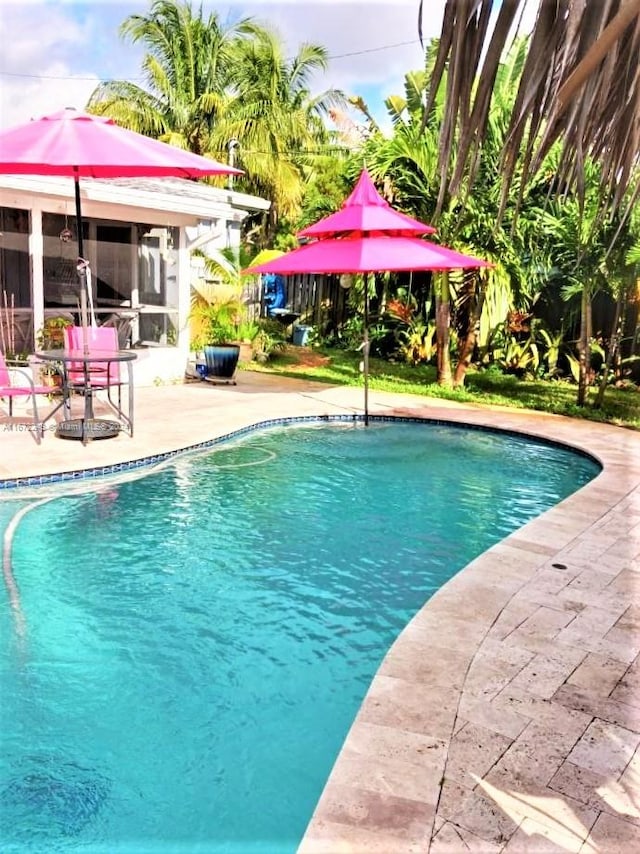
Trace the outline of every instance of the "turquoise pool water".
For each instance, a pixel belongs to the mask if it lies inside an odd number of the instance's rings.
[[[369,427],[287,427],[247,435],[203,456],[185,457],[159,472],[90,494],[64,497],[31,509],[16,528],[12,561],[24,631],[21,637],[7,596],[3,597],[0,624],[1,680],[0,823],[3,851],[239,853],[294,852],[366,689],[392,639],[428,597],[473,557],[595,476],[598,465],[572,452],[503,435],[436,425],[374,424]],[[27,501],[0,502],[0,531]]]

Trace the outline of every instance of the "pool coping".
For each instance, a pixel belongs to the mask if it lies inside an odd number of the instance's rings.
[[[597,459],[604,469],[593,481],[474,560],[434,595],[404,629],[383,660],[341,750],[299,848],[300,852],[456,852],[467,846],[483,852],[531,850],[531,840],[560,840],[567,850],[607,851],[608,840],[622,838],[628,851],[630,829],[637,834],[640,818],[611,808],[603,798],[592,804],[596,784],[606,777],[591,770],[586,738],[599,744],[601,754],[612,761],[618,755],[609,742],[619,736],[635,750],[640,740],[640,710],[623,686],[635,673],[633,662],[640,651],[639,620],[632,603],[640,599],[640,432],[531,411],[465,405],[404,395],[375,392],[369,395],[372,414],[504,430],[574,448]],[[146,458],[173,452],[190,443],[214,442],[262,423],[291,418],[325,420],[331,415],[361,416],[361,390],[294,381],[278,383],[242,377],[247,389],[149,389],[153,407],[182,408],[188,429],[168,422],[159,436],[157,416],[145,435],[145,416],[137,440],[119,439],[96,448],[60,450],[47,440],[34,463],[32,451],[4,468],[18,474],[40,469],[51,475],[58,459],[82,460],[91,469],[127,464],[143,448],[153,451]],[[640,775],[629,782],[634,757],[604,781],[628,787],[640,803]],[[536,806],[535,798],[546,798],[564,813],[558,817]],[[28,437],[13,435],[5,447],[22,452]],[[0,493],[5,498],[18,496],[10,489]],[[528,774],[527,763],[537,770],[533,778]]]
[[[347,414],[338,414],[287,416],[260,421],[185,447],[140,457],[127,461],[91,467],[66,470],[44,474],[10,478],[0,478],[0,494],[5,493],[6,497],[16,496],[15,490],[69,483],[90,482],[96,479],[106,479],[110,476],[137,471],[143,475],[160,464],[167,463],[185,456],[213,449],[222,444],[244,435],[265,429],[304,424],[329,424],[338,423],[365,424],[365,415],[355,413]],[[486,432],[496,432],[521,438],[527,435],[516,430],[504,429],[499,431],[495,428],[472,423],[463,423],[442,417],[381,414],[369,414],[366,420],[371,423],[403,423],[426,424],[457,427],[461,429],[473,429]],[[566,449],[597,462],[596,458],[587,452],[557,440],[536,438],[548,445]]]

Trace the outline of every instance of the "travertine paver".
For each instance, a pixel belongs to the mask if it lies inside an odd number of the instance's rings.
[[[371,393],[371,412],[428,417],[514,430],[564,442],[593,454],[604,464],[603,472],[591,483],[472,562],[431,598],[405,629],[385,657],[349,733],[299,850],[303,854],[422,854],[579,852],[583,854],[627,854],[640,848],[640,433],[543,414],[442,403],[397,395]],[[48,437],[39,449],[27,434],[0,432],[0,479],[109,464],[190,445],[269,418],[296,415],[323,415],[361,411],[361,391],[241,373],[237,389],[197,385],[138,390],[136,436],[82,446]]]
[[[429,850],[434,854],[452,854],[457,851],[463,851],[469,854],[498,854],[503,849],[500,845],[490,843],[467,830],[446,821],[434,836]]]
[[[625,672],[622,677],[612,689],[610,693],[611,699],[623,703],[640,708],[640,659],[636,658],[634,662]]]
[[[591,850],[599,852],[614,852],[618,854],[629,854],[640,850],[640,827],[620,817],[615,817],[608,812],[601,812],[590,833]]]
[[[522,821],[517,830],[506,845],[501,850],[507,854],[560,854],[560,852],[585,852],[583,840],[584,827],[574,833],[568,832],[561,824],[550,826],[527,816]]]
[[[567,681],[568,684],[587,689],[591,689],[603,697],[607,697],[622,684],[623,677],[629,672],[629,668],[624,663],[611,658],[593,653],[589,653],[578,668],[573,672]]]
[[[587,689],[580,689],[565,684],[554,694],[554,700],[566,708],[579,709],[592,716],[608,722],[616,724],[634,731],[640,731],[640,710],[634,706],[616,701],[609,697],[604,699],[596,688]]]
[[[497,735],[489,729],[470,722],[465,722],[456,732],[451,740],[448,751],[447,760],[446,776],[448,781],[457,781],[468,787],[474,787],[476,779],[484,777],[493,766],[501,759],[513,742],[509,737]]]
[[[595,718],[591,723],[569,753],[567,760],[580,767],[606,776],[618,779],[626,768],[640,743],[640,734],[611,723]]]

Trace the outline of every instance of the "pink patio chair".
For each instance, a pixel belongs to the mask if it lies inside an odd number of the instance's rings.
[[[102,326],[98,327],[90,326],[84,331],[82,327],[70,326],[64,329],[65,347],[66,351],[83,350],[85,345],[85,333],[88,351],[117,352],[119,347],[117,328]],[[87,377],[82,362],[70,362],[67,367],[67,381],[70,386],[85,386],[87,378],[93,388],[107,388],[111,386],[117,386],[121,385],[120,367],[118,362],[94,363],[89,366]]]
[[[95,392],[106,390],[109,404],[128,428],[130,435],[133,435],[133,392],[131,376],[128,371],[126,377],[121,376],[121,364],[117,361],[109,361],[88,363],[87,367],[81,362],[70,361],[66,366],[65,391],[67,398],[67,409],[70,409],[69,393],[75,391],[82,394],[91,395]],[[64,329],[65,351],[83,351],[86,343],[89,352],[112,353],[117,354],[119,350],[118,330],[112,326],[87,327],[86,331],[82,327],[70,326]],[[126,384],[129,388],[129,401],[127,412],[122,407],[122,388]],[[117,400],[112,397],[112,389],[117,389]]]
[[[33,410],[33,423],[35,430],[36,440],[39,444],[44,435],[44,425],[48,417],[41,420],[38,415],[37,400],[38,395],[51,395],[53,389],[49,386],[36,385],[27,371],[17,368],[7,366],[4,356],[0,351],[0,399],[8,401],[8,415],[13,419],[13,398],[31,398]]]

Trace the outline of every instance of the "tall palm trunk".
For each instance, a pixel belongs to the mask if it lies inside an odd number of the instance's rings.
[[[584,406],[586,402],[588,388],[590,376],[590,366],[591,313],[591,293],[590,284],[586,283],[583,286],[581,298],[581,312],[580,335],[578,344],[579,358],[579,375],[577,405]]]
[[[451,318],[449,273],[444,271],[434,275],[435,309],[436,325],[437,375],[438,385],[449,386],[453,385],[450,355],[450,326]]]
[[[479,332],[481,315],[486,293],[486,285],[478,283],[476,276],[470,282],[468,295],[469,307],[467,325],[464,334],[459,337],[459,355],[453,382],[455,388],[464,386],[466,373],[471,363]]]
[[[604,401],[604,397],[609,375],[619,346],[624,322],[624,313],[623,308],[625,304],[625,287],[620,287],[618,291],[614,316],[608,351],[606,357],[603,367],[603,371],[596,399],[594,403],[594,408],[601,408]]]

